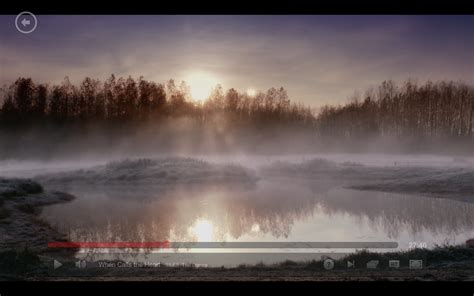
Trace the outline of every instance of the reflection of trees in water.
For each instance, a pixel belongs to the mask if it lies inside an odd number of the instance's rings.
[[[328,184],[318,186],[285,181],[270,183],[262,180],[256,189],[250,190],[204,188],[196,189],[182,189],[165,193],[143,187],[138,190],[113,189],[82,193],[88,198],[80,198],[69,204],[56,205],[45,209],[45,214],[50,222],[64,232],[70,234],[70,239],[78,241],[160,241],[170,239],[174,241],[193,241],[193,236],[188,231],[199,218],[209,220],[215,228],[214,240],[219,241],[229,238],[237,239],[245,234],[252,234],[252,228],[258,225],[258,232],[278,237],[288,237],[296,220],[309,218],[316,210],[327,215],[348,214],[361,224],[366,223],[375,229],[383,229],[390,238],[396,238],[405,229],[414,234],[426,229],[433,233],[452,233],[472,229],[474,225],[474,204],[431,198],[422,198],[395,194],[338,189],[328,190]]]
[[[64,232],[69,234],[71,240],[82,241],[158,241],[170,239],[170,231],[172,231],[174,241],[189,241],[193,239],[188,231],[199,218],[209,220],[215,228],[214,239],[218,241],[231,237],[235,239],[252,232],[252,228],[258,225],[259,232],[269,233],[276,237],[288,237],[295,220],[311,216],[315,204],[314,195],[307,188],[296,184],[264,184],[253,190],[228,190],[220,189],[178,190],[163,194],[142,188],[136,191],[114,190],[87,192],[76,195],[88,197],[79,198],[68,205],[58,205],[45,209],[45,215],[50,222]]]
[[[401,231],[406,230],[413,234],[418,234],[424,230],[428,230],[433,234],[455,234],[461,231],[471,230],[474,225],[474,204],[455,201],[444,199],[421,197],[409,195],[375,192],[369,192],[339,189],[335,189],[327,194],[318,195],[319,202],[322,206],[322,211],[327,214],[346,213],[356,216],[369,221],[369,225],[375,229],[382,228],[387,235],[392,238],[398,237]]]

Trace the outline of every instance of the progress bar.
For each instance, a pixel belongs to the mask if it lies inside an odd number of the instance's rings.
[[[215,248],[248,249],[389,249],[398,248],[398,242],[173,242],[164,241],[160,242],[48,242],[48,248],[164,248],[177,249],[181,248],[190,249],[211,249]]]

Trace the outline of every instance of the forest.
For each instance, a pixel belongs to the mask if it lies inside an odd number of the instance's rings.
[[[131,77],[125,78],[117,78],[113,75],[103,83],[95,79],[85,78],[79,86],[72,85],[67,77],[60,85],[49,86],[42,84],[36,84],[29,78],[20,78],[11,85],[3,89],[3,103],[0,120],[3,126],[12,126],[34,124],[41,122],[59,124],[94,122],[108,122],[113,124],[122,123],[159,121],[164,118],[188,117],[201,122],[206,122],[218,114],[222,115],[236,123],[247,123],[251,122],[256,125],[283,123],[305,126],[314,125],[315,118],[310,108],[301,104],[291,104],[285,88],[271,88],[265,93],[259,93],[254,96],[241,93],[232,88],[224,92],[223,88],[219,84],[214,88],[208,99],[203,102],[196,101],[191,98],[190,90],[184,81],[177,85],[174,80],[170,80],[164,84],[160,84],[140,78],[136,80]]]
[[[203,101],[193,100],[189,86],[184,82],[177,84],[173,79],[161,84],[141,78],[135,79],[131,77],[124,78],[112,75],[104,82],[87,77],[78,85],[73,85],[67,77],[59,85],[37,84],[30,78],[19,78],[12,84],[1,88],[0,131],[17,131],[33,126],[55,126],[80,128],[84,126],[118,127],[133,126],[137,128],[150,123],[158,129],[161,122],[169,122],[181,118],[188,118],[197,126],[225,127],[227,132],[244,130],[271,135],[291,131],[304,134],[311,146],[318,147],[367,142],[374,140],[387,139],[393,142],[408,143],[411,148],[418,148],[435,143],[448,142],[460,144],[469,151],[474,145],[473,127],[474,113],[474,88],[466,83],[449,81],[429,82],[419,85],[411,79],[399,85],[391,81],[384,81],[377,87],[369,89],[362,95],[355,95],[344,104],[323,106],[316,108],[290,100],[288,93],[283,87],[269,89],[265,92],[258,92],[252,96],[232,88],[225,90],[219,84],[214,88],[207,99]]]
[[[428,82],[420,86],[411,81],[407,81],[400,88],[391,81],[385,81],[375,90],[371,89],[365,93],[363,101],[356,97],[350,102],[342,106],[326,106],[322,108],[317,118],[319,128],[322,133],[345,137],[386,136],[428,138],[444,137],[453,138],[472,138],[473,134],[474,98],[474,88],[465,84],[444,81],[437,83]]]

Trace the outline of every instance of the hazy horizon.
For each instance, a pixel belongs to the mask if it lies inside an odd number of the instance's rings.
[[[314,107],[344,103],[356,92],[362,93],[370,87],[375,87],[385,80],[404,81],[411,78],[420,82],[446,80],[461,81],[470,84],[474,84],[474,16],[190,16],[135,16],[131,15],[113,16],[64,16],[38,15],[38,28],[31,34],[20,34],[14,27],[14,15],[1,15],[0,20],[1,57],[0,85],[8,84],[20,77],[30,77],[39,82],[58,83],[67,75],[75,85],[87,76],[104,80],[111,75],[140,77],[162,83],[170,79],[186,81],[191,87],[191,93],[199,100],[205,97],[210,87],[220,83],[225,88],[233,87],[243,92],[264,91],[271,87],[285,87],[294,100]]]

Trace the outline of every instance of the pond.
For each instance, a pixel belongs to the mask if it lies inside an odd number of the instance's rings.
[[[54,205],[44,208],[42,216],[61,232],[66,233],[71,241],[80,242],[248,242],[249,249],[221,248],[207,248],[144,250],[83,250],[77,256],[92,255],[107,258],[113,254],[120,254],[120,258],[132,254],[137,258],[143,254],[167,255],[168,260],[188,260],[211,265],[270,263],[297,258],[309,259],[329,253],[340,254],[357,251],[348,243],[347,247],[321,248],[294,248],[284,243],[326,242],[387,242],[397,243],[399,247],[379,250],[384,251],[407,250],[413,242],[431,248],[437,245],[464,243],[466,239],[474,238],[474,204],[451,200],[420,196],[346,189],[340,186],[322,185],[289,179],[263,178],[254,186],[231,187],[205,186],[183,187],[165,191],[160,187],[136,185],[120,186],[56,186],[45,189],[66,191],[78,197],[70,203]],[[261,242],[275,243],[272,248],[253,248],[251,244]],[[148,260],[163,260],[163,257],[142,257]]]

